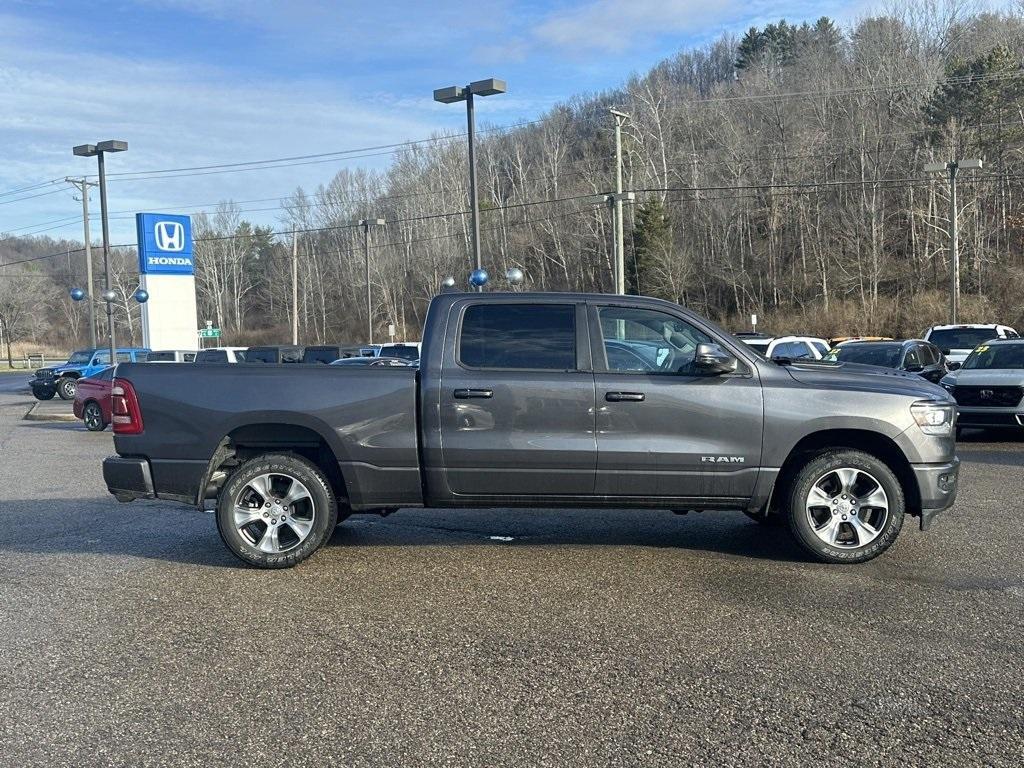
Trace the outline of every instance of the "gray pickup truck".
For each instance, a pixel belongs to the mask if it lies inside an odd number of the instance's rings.
[[[121,502],[144,497],[181,501],[201,508],[214,499],[219,533],[230,551],[250,565],[268,568],[294,566],[327,541],[338,522],[354,512],[385,514],[404,507],[604,507],[742,511],[762,522],[784,521],[800,545],[817,559],[832,563],[864,562],[891,546],[908,514],[919,518],[922,530],[956,499],[958,464],[954,443],[955,403],[945,390],[913,375],[849,363],[769,362],[716,325],[674,304],[650,298],[583,294],[448,294],[433,298],[425,324],[420,369],[289,365],[118,365],[113,398],[116,455],[102,465],[108,490]]]

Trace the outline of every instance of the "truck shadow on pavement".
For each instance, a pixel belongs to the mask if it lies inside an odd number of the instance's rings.
[[[673,549],[710,552],[733,557],[798,562],[808,561],[784,529],[757,524],[737,512],[693,513],[683,517],[664,511],[632,510],[432,510],[408,509],[383,519],[373,515],[355,515],[338,527],[325,545],[329,550],[351,548],[499,546],[516,547],[609,547]],[[213,514],[157,501],[138,501],[126,506],[105,498],[75,499],[36,498],[0,501],[0,522],[16,513],[19,523],[0,543],[0,554],[91,555],[157,560],[210,567],[243,567],[220,540]]]

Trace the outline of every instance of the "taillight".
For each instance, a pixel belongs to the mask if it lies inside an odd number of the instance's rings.
[[[139,434],[143,432],[143,424],[141,412],[135,391],[130,381],[125,379],[115,378],[112,387],[112,422],[114,434]]]

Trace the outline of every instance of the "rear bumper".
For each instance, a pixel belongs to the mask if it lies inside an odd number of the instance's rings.
[[[927,530],[936,516],[953,505],[956,499],[959,484],[958,475],[960,462],[957,457],[952,462],[945,464],[931,464],[911,465],[918,485],[921,503],[920,530]]]
[[[150,465],[147,459],[112,456],[103,461],[103,476],[109,492],[115,496],[119,501],[126,502],[141,498],[155,498],[155,494]]]

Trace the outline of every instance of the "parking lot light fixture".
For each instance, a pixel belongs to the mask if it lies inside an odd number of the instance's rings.
[[[110,244],[104,156],[109,152],[122,152],[127,150],[128,146],[127,142],[122,140],[106,140],[93,144],[84,144],[73,147],[73,155],[81,157],[97,157],[100,197],[104,275],[104,291],[102,295],[106,303],[108,334],[108,343],[111,361],[116,360],[115,349],[115,331],[114,327],[112,299],[106,297],[114,293],[111,289],[110,266]]]
[[[363,229],[364,237],[364,255],[366,298],[367,326],[367,336],[368,344],[373,345],[372,293],[370,277],[369,244],[369,231],[372,226],[382,226],[386,224],[385,218],[374,218],[372,219],[360,219],[357,224]]]
[[[983,166],[983,160],[975,158],[926,163],[923,171],[930,173],[944,173],[948,175],[950,204],[949,215],[950,267],[951,274],[950,287],[950,324],[957,324],[960,287],[958,233],[957,175],[959,170],[980,170]]]
[[[440,103],[449,104],[465,100],[467,111],[467,122],[471,225],[474,272],[482,269],[482,262],[480,246],[479,211],[475,158],[475,126],[474,95],[483,97],[504,93],[508,90],[505,81],[493,77],[483,80],[475,81],[465,86],[451,86],[434,90],[433,95],[434,100]],[[478,286],[477,290],[482,290],[482,286]]]

